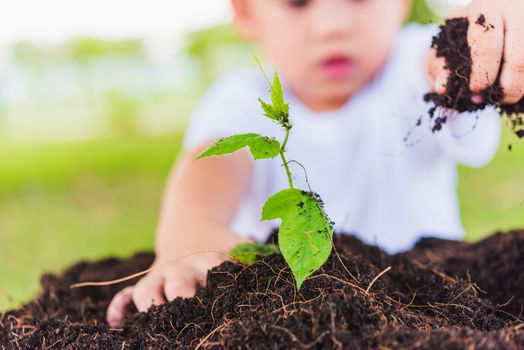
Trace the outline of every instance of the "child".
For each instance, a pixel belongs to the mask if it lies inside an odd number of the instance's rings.
[[[434,88],[440,93],[445,93],[446,72],[442,61],[429,49],[436,27],[402,26],[410,7],[410,0],[232,0],[236,27],[241,34],[258,42],[282,77],[294,127],[288,145],[288,158],[301,162],[307,170],[312,189],[323,197],[327,213],[336,222],[334,230],[355,233],[369,243],[376,243],[390,251],[408,248],[424,233],[459,240],[463,235],[456,192],[456,162],[481,167],[491,159],[499,143],[500,123],[494,110],[453,116],[440,132],[432,134],[427,113],[429,106],[422,101],[422,95]],[[141,311],[179,296],[190,297],[198,284],[204,284],[207,270],[226,259],[219,253],[251,239],[264,240],[275,223],[260,222],[261,207],[267,197],[287,187],[287,180],[278,159],[254,162],[246,149],[228,156],[192,162],[214,139],[238,133],[255,132],[281,138],[281,130],[262,114],[257,98],[267,99],[269,88],[260,70],[233,72],[214,84],[200,104],[184,141],[185,149],[168,182],[157,232],[155,267],[178,256],[185,258],[149,273],[134,286],[124,289],[116,295],[108,309],[107,320],[112,327],[121,326],[126,308],[133,303]],[[472,91],[478,92],[493,84],[504,56],[501,83],[506,94],[504,101],[512,104],[524,96],[524,25],[520,18],[524,11],[522,0],[491,1],[477,0],[461,12],[472,22],[468,36],[472,49]],[[307,188],[301,168],[293,166],[296,187]],[[488,31],[474,23],[481,13],[494,28]]]

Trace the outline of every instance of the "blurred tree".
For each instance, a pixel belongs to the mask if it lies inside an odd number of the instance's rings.
[[[43,45],[28,41],[21,41],[14,43],[11,47],[12,56],[14,61],[37,70],[42,69],[50,62],[53,55],[51,49]]]
[[[415,22],[425,24],[431,23],[436,21],[440,18],[434,13],[433,13],[427,4],[426,0],[412,0],[412,6],[411,13],[409,17],[408,22]]]
[[[143,45],[141,39],[112,40],[107,40],[89,37],[83,37],[70,40],[61,46],[59,49],[65,53],[69,59],[81,61],[96,59],[103,57],[110,56],[144,58]]]
[[[140,128],[138,124],[138,120],[140,112],[140,103],[136,98],[116,89],[113,89],[107,93],[106,102],[106,119],[109,131],[110,134],[116,136],[127,136],[139,134]]]
[[[241,39],[236,33],[230,24],[223,24],[190,33],[187,39],[187,44],[184,51],[193,59],[197,66],[197,71],[200,75],[199,79],[202,86],[206,86],[222,73],[226,70],[234,67],[253,59],[252,56],[255,50],[254,46]]]
[[[72,39],[58,46],[48,46],[41,44],[28,41],[20,41],[14,44],[11,48],[14,61],[25,65],[32,68],[42,68],[52,63],[69,62],[86,62],[106,57],[144,58],[143,44],[140,39],[112,40],[107,40],[96,38],[83,37]]]

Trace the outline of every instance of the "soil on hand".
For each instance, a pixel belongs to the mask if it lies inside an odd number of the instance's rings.
[[[351,236],[337,235],[335,239],[336,250],[322,269],[304,282],[301,290],[297,293],[291,273],[280,255],[260,259],[248,266],[227,261],[209,272],[206,287],[201,287],[194,298],[178,298],[162,306],[154,306],[143,314],[130,309],[124,329],[110,329],[104,321],[105,311],[112,295],[125,285],[69,290],[70,284],[88,280],[108,280],[146,269],[153,259],[153,255],[141,254],[124,261],[110,260],[76,265],[59,277],[45,276],[42,281],[42,292],[34,301],[17,310],[0,316],[0,349],[140,349],[207,348],[284,349],[299,348],[332,349],[361,348],[404,349],[524,349],[524,326],[522,322],[524,301],[524,231],[497,235],[473,245],[436,239],[424,239],[413,249],[405,253],[392,256]]]
[[[447,20],[440,28],[440,32],[433,40],[432,47],[436,49],[437,55],[446,59],[446,67],[450,73],[446,86],[447,90],[446,95],[439,95],[435,93],[430,93],[425,96],[425,100],[433,102],[435,106],[455,110],[459,112],[472,112],[484,109],[488,106],[495,106],[502,112],[513,128],[517,136],[524,139],[524,120],[522,116],[524,109],[524,99],[513,105],[502,105],[500,102],[504,94],[503,90],[500,84],[500,74],[503,69],[499,69],[499,74],[494,84],[480,94],[483,99],[483,103],[477,104],[471,101],[473,94],[469,87],[472,68],[471,50],[467,40],[467,33],[470,25],[483,26],[485,33],[494,29],[493,25],[487,22],[485,16],[480,15],[476,22],[472,24],[465,18],[456,18]],[[433,107],[429,114],[434,120],[433,132],[440,130],[447,119],[446,114]]]

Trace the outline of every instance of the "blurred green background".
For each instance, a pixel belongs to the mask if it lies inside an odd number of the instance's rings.
[[[176,55],[161,59],[152,54],[142,39],[111,40],[85,37],[72,39],[52,46],[26,41],[18,42],[10,47],[12,80],[18,83],[0,103],[0,310],[12,308],[32,298],[38,289],[39,278],[44,271],[56,272],[77,261],[111,256],[126,257],[137,251],[152,250],[156,223],[164,182],[177,156],[188,117],[205,87],[223,71],[240,64],[252,64],[253,47],[241,42],[228,25],[220,25],[188,34],[183,46]],[[524,227],[524,143],[507,131],[496,159],[485,169],[460,169],[460,193],[464,223],[468,233],[467,239],[473,241],[499,230]],[[411,20],[427,23],[436,19],[424,1],[415,1]]]

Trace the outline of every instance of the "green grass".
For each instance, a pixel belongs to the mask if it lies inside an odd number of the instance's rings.
[[[165,179],[180,149],[181,133],[169,136],[121,138],[69,143],[21,145],[0,145],[0,310],[14,307],[32,298],[37,291],[40,275],[45,271],[57,272],[75,262],[84,259],[97,259],[109,256],[125,257],[135,252],[152,249],[156,222]],[[524,227],[524,141],[507,135],[494,162],[484,169],[460,169],[461,180],[459,191],[461,197],[464,222],[468,232],[468,240],[477,240],[497,230]],[[509,152],[506,145],[513,142],[513,151]]]
[[[459,194],[461,202],[463,222],[468,233],[467,240],[472,241],[479,240],[496,231],[500,230],[505,231],[524,227],[524,140],[520,140],[512,132],[507,132],[496,157],[487,167],[480,169],[469,169],[464,167],[460,167],[460,179]],[[510,144],[513,150],[507,149]]]
[[[31,298],[38,289],[40,275],[45,271],[55,272],[81,259],[96,259],[108,256],[127,256],[136,251],[151,250],[153,246],[155,227],[165,178],[179,151],[181,135],[173,135],[169,137],[101,140],[85,142],[38,145],[0,145],[0,174],[0,310],[15,306]]]

